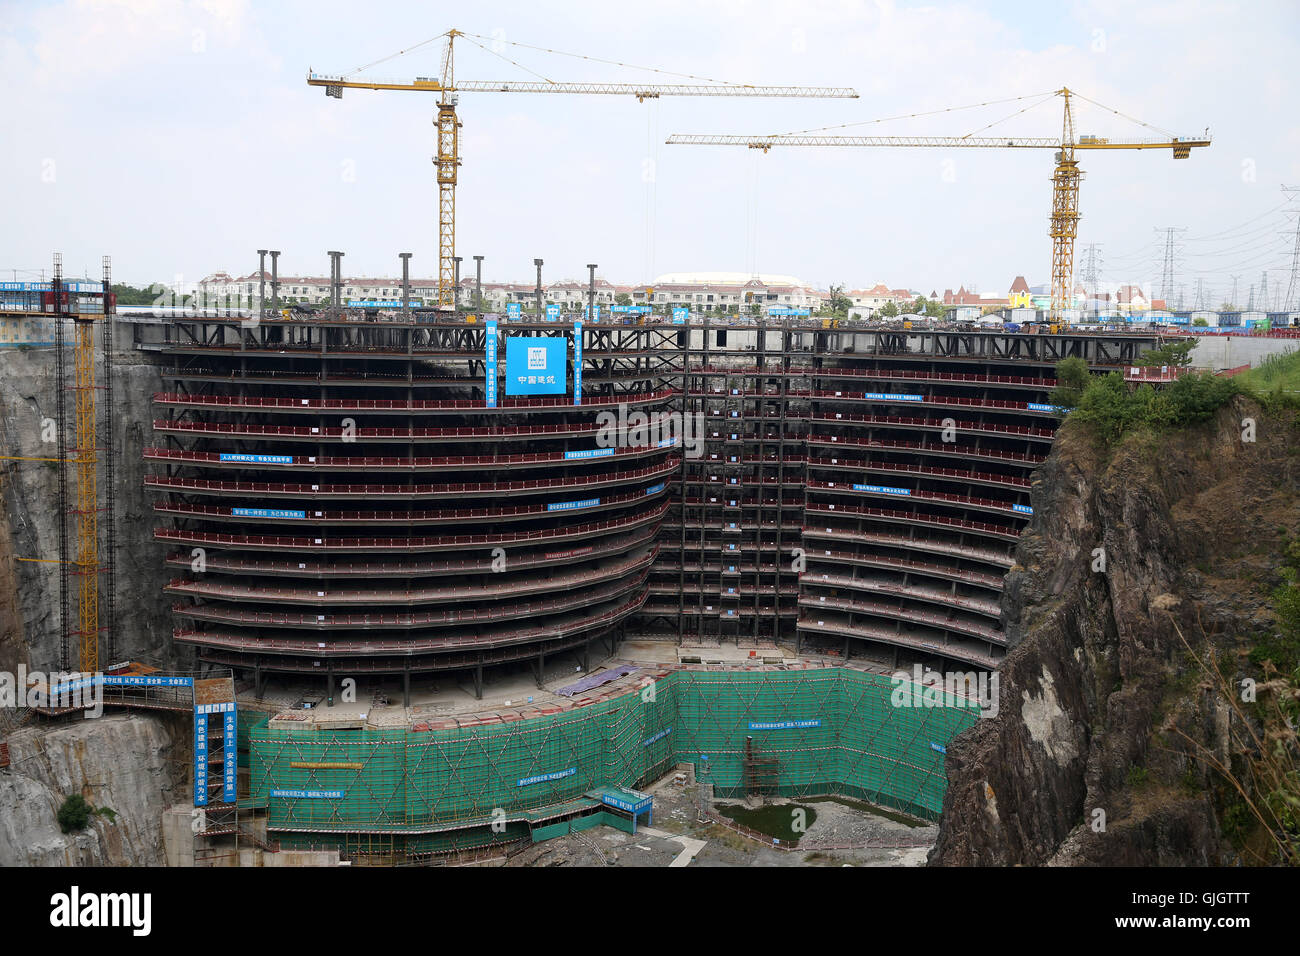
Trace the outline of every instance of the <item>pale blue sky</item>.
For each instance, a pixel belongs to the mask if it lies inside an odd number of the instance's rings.
[[[325,272],[327,249],[343,249],[348,274],[393,273],[400,250],[414,251],[416,273],[433,275],[436,231],[431,95],[351,91],[339,102],[304,84],[306,70],[347,71],[448,29],[729,81],[857,87],[860,100],[667,99],[643,105],[630,98],[464,94],[457,252],[486,255],[487,278],[530,280],[534,256],[544,257],[548,280],[581,276],[592,260],[612,282],[638,282],[669,270],[790,272],[818,286],[884,282],[926,291],[964,284],[999,293],[1021,272],[1034,284],[1048,281],[1051,154],[1047,151],[784,149],[762,156],[745,149],[662,145],[670,132],[783,132],[1035,94],[1068,85],[1109,106],[1183,135],[1211,128],[1215,144],[1182,162],[1156,152],[1085,154],[1080,245],[1100,243],[1106,280],[1150,283],[1161,262],[1155,226],[1186,226],[1181,279],[1191,292],[1198,276],[1222,299],[1239,273],[1241,300],[1265,267],[1284,283],[1291,262],[1280,184],[1300,185],[1300,122],[1294,64],[1300,61],[1300,15],[1294,2],[1025,3],[725,2],[588,3],[244,2],[237,0],[80,0],[73,2],[0,2],[0,78],[6,118],[0,168],[11,225],[0,234],[0,268],[42,268],[56,249],[76,271],[111,253],[119,279],[141,282],[255,268],[257,247],[280,248],[284,273]],[[861,133],[968,133],[1013,113],[1023,102],[861,127]],[[504,45],[501,52],[553,80],[632,80],[648,74]],[[529,79],[529,75],[462,40],[456,70],[461,79]],[[997,125],[998,132],[1058,135],[1059,99]],[[433,44],[375,71],[402,77],[436,73],[438,54]],[[1083,132],[1142,135],[1145,131],[1083,105]]]

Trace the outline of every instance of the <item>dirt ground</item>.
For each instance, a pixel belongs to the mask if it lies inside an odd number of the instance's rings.
[[[778,798],[772,803],[813,806],[817,814],[795,850],[784,850],[762,844],[727,827],[699,819],[694,786],[678,786],[667,779],[648,789],[654,797],[654,824],[640,826],[635,836],[605,825],[539,843],[511,858],[507,866],[579,866],[668,867],[681,857],[677,865],[730,867],[833,866],[920,866],[939,832],[936,826],[910,826],[858,804],[821,798],[792,801]],[[881,844],[853,849],[829,849],[825,846],[849,844]],[[900,843],[919,844],[914,846],[889,846]]]

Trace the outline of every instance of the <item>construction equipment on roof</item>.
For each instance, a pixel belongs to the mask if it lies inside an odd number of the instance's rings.
[[[508,92],[629,95],[641,101],[667,96],[726,96],[796,98],[857,98],[857,92],[849,88],[774,86],[760,86],[726,83],[694,76],[684,77],[702,82],[685,84],[606,83],[602,82],[554,82],[542,76],[538,82],[498,81],[457,81],[454,76],[454,43],[458,36],[496,56],[502,56],[477,41],[482,40],[522,47],[529,45],[465,33],[454,29],[341,75],[308,72],[307,85],[324,87],[327,96],[341,99],[344,88],[440,93],[436,122],[439,148],[435,159],[439,189],[439,237],[438,308],[454,308],[455,259],[455,190],[460,162],[458,131],[461,125],[456,112],[459,92]],[[399,80],[365,79],[357,73],[446,37],[439,76]],[[629,65],[582,55],[578,58],[624,66]]]
[[[1211,142],[1208,133],[1201,137],[1180,137],[1170,134],[1158,139],[1125,141],[1086,135],[1076,137],[1071,97],[1077,97],[1148,128],[1156,128],[1082,96],[1065,87],[1051,93],[1015,114],[1021,113],[1054,96],[1063,97],[1063,123],[1061,137],[931,136],[878,136],[816,135],[819,131],[761,136],[674,134],[665,141],[672,145],[740,145],[766,152],[773,146],[829,146],[1050,149],[1057,151],[1053,181],[1053,194],[1049,233],[1053,241],[1050,321],[1058,322],[1072,295],[1074,244],[1077,233],[1079,183],[1083,175],[1074,154],[1078,150],[1113,150],[1170,149],[1175,160],[1187,158],[1192,148],[1208,146]],[[1032,99],[1027,96],[1012,99]]]

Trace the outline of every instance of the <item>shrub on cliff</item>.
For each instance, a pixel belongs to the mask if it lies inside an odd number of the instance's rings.
[[[93,809],[80,794],[73,794],[65,799],[57,813],[57,820],[63,833],[78,832],[85,829],[88,824]]]
[[[1068,418],[1091,427],[1104,443],[1113,444],[1130,432],[1143,427],[1159,431],[1186,427],[1206,420],[1243,390],[1233,379],[1206,373],[1184,375],[1158,390],[1146,383],[1132,390],[1118,371],[1088,381]]]

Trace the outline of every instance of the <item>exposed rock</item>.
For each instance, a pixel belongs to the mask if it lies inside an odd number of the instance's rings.
[[[104,716],[52,726],[28,726],[8,736],[10,767],[0,771],[0,866],[31,865],[164,865],[161,815],[166,806],[189,797],[186,735],[178,733],[176,719],[150,714]],[[56,815],[65,798],[80,793],[94,808],[107,808],[112,814],[93,813],[88,828],[80,833],[62,834]]]
[[[128,348],[118,350],[114,358],[116,414],[112,422],[115,444],[114,496],[118,545],[116,573],[117,636],[112,655],[115,659],[140,659],[160,667],[174,664],[168,602],[161,597],[167,574],[161,562],[161,547],[152,540],[152,510],[141,483],[145,470],[141,454],[150,434],[153,393],[163,388],[159,369]],[[58,558],[57,469],[53,462],[30,460],[7,462],[3,512],[0,516],[0,668],[13,672],[19,661],[40,670],[54,670],[60,665],[58,583],[58,564],[15,560],[29,557],[51,562]],[[0,437],[8,455],[37,459],[57,457],[59,444],[53,438],[56,375],[53,347],[0,350]],[[75,507],[76,469],[68,466],[69,507]],[[68,430],[74,427],[74,399],[69,395],[67,404]],[[74,373],[72,350],[68,348],[66,374],[70,384]],[[75,550],[75,521],[68,521],[69,548]],[[102,441],[107,411],[101,407],[98,427]],[[69,614],[76,614],[75,586],[69,596]],[[75,647],[68,652],[72,668],[79,664]],[[109,649],[101,645],[101,664],[108,664]],[[97,354],[97,380],[102,381],[102,357]],[[101,526],[101,548],[107,545],[105,529]],[[15,643],[15,636],[26,647],[26,657]]]
[[[1133,436],[1108,455],[1068,422],[1033,482],[1034,518],[1017,548],[1017,564],[1008,576],[1003,608],[1011,650],[999,669],[1003,705],[998,716],[978,722],[947,747],[948,777],[939,838],[929,862],[954,865],[1117,864],[1203,865],[1238,861],[1217,822],[1213,794],[1220,780],[1186,755],[1201,746],[1222,756],[1228,754],[1228,713],[1182,642],[1209,639],[1233,668],[1250,645],[1249,636],[1274,629],[1267,595],[1278,579],[1273,565],[1286,537],[1300,534],[1300,442],[1294,414],[1269,415],[1240,397],[1204,426],[1161,437]],[[1257,419],[1257,442],[1241,442],[1241,419]]]

